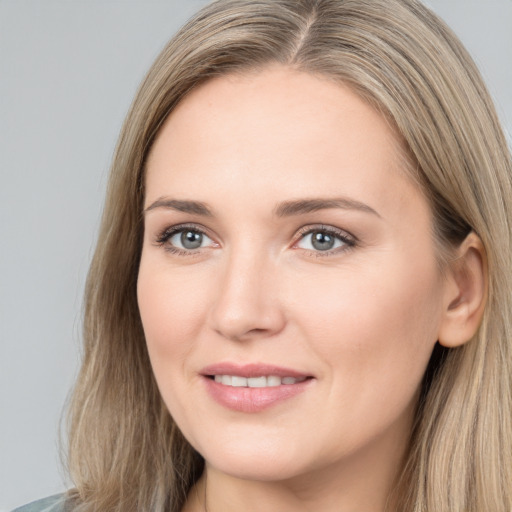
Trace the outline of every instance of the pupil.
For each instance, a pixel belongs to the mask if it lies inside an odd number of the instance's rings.
[[[184,248],[189,249],[195,249],[201,247],[203,235],[201,233],[190,231],[184,231],[181,235],[181,242]]]
[[[312,234],[312,244],[314,248],[318,250],[323,251],[331,249],[334,245],[335,240],[333,236],[330,235],[323,232],[317,232]]]

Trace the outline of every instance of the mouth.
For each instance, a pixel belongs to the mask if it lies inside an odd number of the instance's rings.
[[[307,390],[315,379],[312,375],[308,375],[302,372],[272,365],[254,364],[240,366],[229,363],[221,363],[204,368],[201,373],[210,397],[218,404],[233,411],[248,413],[258,412],[296,396]]]
[[[251,377],[246,377],[237,375],[217,374],[215,375],[207,375],[207,377],[225,386],[238,387],[258,388],[277,387],[284,385],[293,385],[302,382],[313,377],[299,377],[297,378],[289,376],[282,377],[275,375]]]

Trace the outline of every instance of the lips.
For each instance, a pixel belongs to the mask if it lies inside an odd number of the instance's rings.
[[[238,365],[230,363],[221,363],[205,367],[201,372],[207,390],[211,397],[219,404],[234,411],[249,413],[258,412],[293,397],[306,390],[313,381],[313,376],[292,369],[262,364]]]
[[[215,382],[220,383],[227,386],[238,387],[263,388],[264,387],[275,387],[283,385],[292,385],[304,381],[307,377],[296,378],[288,376],[286,377],[280,377],[275,375],[252,377],[245,377],[237,375],[220,375],[216,374],[214,377]]]

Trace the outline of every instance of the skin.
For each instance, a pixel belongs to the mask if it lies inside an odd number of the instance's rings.
[[[138,302],[154,374],[167,407],[188,440],[206,459],[206,472],[191,493],[184,511],[204,510],[205,495],[208,511],[263,511],[382,512],[408,442],[419,386],[435,342],[439,339],[458,291],[455,280],[442,276],[437,265],[430,206],[421,192],[404,171],[401,142],[386,121],[349,89],[323,79],[275,65],[253,74],[219,77],[199,87],[177,106],[161,129],[147,163],[144,240],[138,282]],[[313,377],[305,392],[256,413],[235,412],[215,402],[205,390],[201,368],[222,361],[271,364],[293,368]],[[284,200],[344,198],[367,207],[334,207],[279,217],[274,211]],[[332,251],[318,251],[302,229],[328,226],[350,236],[353,246],[342,242]],[[206,233],[201,249],[179,249],[179,235],[162,242],[162,232],[182,223]],[[180,211],[154,202],[169,199],[199,201],[208,205],[211,215]]]

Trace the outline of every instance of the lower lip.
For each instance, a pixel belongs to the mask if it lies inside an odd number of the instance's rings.
[[[294,397],[306,390],[311,384],[314,379],[307,379],[296,384],[257,388],[227,386],[217,382],[213,379],[204,376],[205,384],[210,395],[219,404],[229,409],[240,412],[249,413],[253,413],[262,411],[272,406]]]

